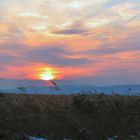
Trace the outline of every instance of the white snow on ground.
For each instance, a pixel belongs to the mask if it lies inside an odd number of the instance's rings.
[[[113,138],[109,138],[106,140],[116,140]]]
[[[38,138],[30,136],[29,135],[29,139],[32,140],[48,140],[45,138]],[[66,138],[65,138],[62,140],[71,140]]]
[[[39,138],[33,137],[30,136],[30,140],[48,140],[44,138]]]

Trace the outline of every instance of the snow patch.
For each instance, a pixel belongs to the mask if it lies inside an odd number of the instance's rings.
[[[48,140],[44,138],[40,138],[32,137],[30,135],[29,139],[32,140]]]

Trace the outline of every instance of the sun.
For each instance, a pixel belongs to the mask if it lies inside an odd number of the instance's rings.
[[[40,79],[45,80],[50,80],[54,79],[54,75],[51,73],[44,73],[40,74]]]
[[[39,79],[44,80],[52,80],[56,78],[56,77],[57,72],[53,69],[51,68],[45,68],[41,69],[40,73],[38,75]]]

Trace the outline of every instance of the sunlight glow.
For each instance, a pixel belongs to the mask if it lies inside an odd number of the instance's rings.
[[[41,75],[40,73],[40,78],[43,80],[50,80],[54,79],[54,75],[51,73],[42,73]]]
[[[41,68],[40,74],[38,76],[39,79],[44,80],[52,80],[56,78],[58,76],[56,76],[58,72],[51,68],[43,68],[42,70]]]

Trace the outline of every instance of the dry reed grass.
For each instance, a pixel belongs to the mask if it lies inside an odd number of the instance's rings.
[[[109,137],[117,135],[119,140],[126,140],[130,135],[134,135],[138,137],[140,130],[140,96],[124,96],[114,95],[110,96],[104,95],[88,95],[84,94],[74,95],[66,96],[68,95],[41,95],[13,94],[5,94],[0,96],[0,131],[8,131],[19,134],[22,133],[32,135],[36,135],[41,136],[48,137],[55,140],[58,139],[62,139],[65,137],[71,138],[73,140],[103,140]]]

